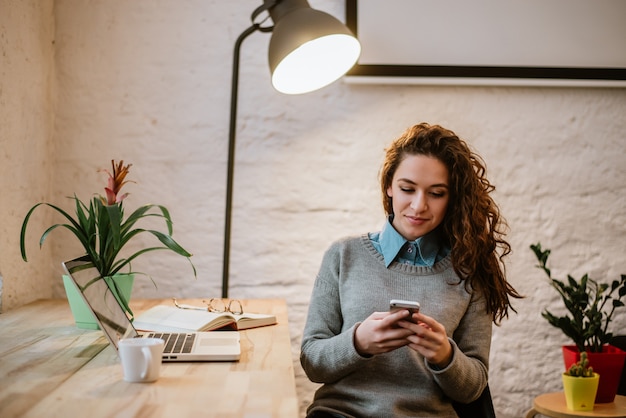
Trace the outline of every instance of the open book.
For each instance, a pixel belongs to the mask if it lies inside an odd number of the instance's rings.
[[[135,317],[133,324],[136,329],[141,331],[174,332],[208,331],[220,329],[225,329],[240,330],[263,326],[272,325],[277,323],[276,316],[269,314],[252,313],[234,314],[227,312],[223,312],[219,313],[199,310],[181,309],[174,306],[158,305],[151,308]]]

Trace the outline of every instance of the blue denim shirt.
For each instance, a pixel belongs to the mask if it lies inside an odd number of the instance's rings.
[[[414,241],[408,241],[399,233],[395,229],[392,225],[392,217],[389,217],[385,224],[380,232],[369,233],[369,237],[374,247],[384,257],[386,268],[394,261],[398,261],[400,263],[432,267],[437,262],[446,257],[450,251],[442,242],[438,228]]]

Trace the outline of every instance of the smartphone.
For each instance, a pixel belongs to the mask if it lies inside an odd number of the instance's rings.
[[[413,313],[419,313],[420,309],[420,304],[414,301],[398,300],[394,299],[390,301],[390,311],[393,312],[398,310],[405,309],[409,310],[411,314],[411,321]]]

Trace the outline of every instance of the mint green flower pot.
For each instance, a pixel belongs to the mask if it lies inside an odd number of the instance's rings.
[[[92,312],[83,299],[76,286],[69,276],[63,274],[63,281],[70,308],[74,318],[77,327],[83,329],[91,329],[96,330],[100,329],[98,324]],[[119,274],[112,277],[105,277],[104,280],[114,289],[110,281],[114,281],[119,290],[120,288],[121,296],[126,301],[130,301],[134,279],[134,274]],[[120,295],[115,294],[116,297],[119,301]]]

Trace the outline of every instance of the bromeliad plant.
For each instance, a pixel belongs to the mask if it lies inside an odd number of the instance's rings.
[[[196,269],[190,259],[192,254],[188,252],[172,238],[173,228],[169,212],[164,206],[149,204],[139,207],[129,217],[124,218],[123,201],[129,193],[120,194],[121,188],[130,181],[125,180],[131,164],[125,166],[121,160],[117,165],[113,159],[111,172],[105,170],[108,175],[108,183],[105,189],[106,197],[100,196],[93,197],[87,206],[75,195],[69,198],[74,200],[75,208],[75,218],[61,208],[52,204],[43,202],[34,205],[27,214],[22,224],[20,242],[22,260],[27,261],[25,245],[26,228],[33,211],[43,204],[50,207],[67,219],[68,223],[54,224],[44,231],[39,241],[40,248],[50,233],[57,228],[61,227],[71,231],[81,244],[87,255],[102,277],[110,277],[127,267],[129,273],[138,273],[131,270],[130,263],[144,253],[157,250],[170,250],[188,259],[196,277]],[[145,248],[125,257],[120,256],[121,251],[131,239],[142,233],[150,233],[164,245]],[[139,228],[135,227],[137,222],[148,217],[163,218],[167,228],[167,233],[156,230]]]
[[[546,310],[541,315],[552,325],[558,328],[576,344],[578,349],[582,354],[586,349],[590,352],[602,352],[602,346],[610,343],[613,335],[608,329],[610,323],[616,310],[624,306],[622,299],[626,294],[626,275],[622,274],[620,280],[614,280],[611,284],[599,283],[585,275],[578,282],[569,274],[566,282],[553,278],[550,270],[546,265],[551,251],[548,249],[542,250],[541,244],[538,243],[530,246],[539,263],[537,267],[543,270],[550,280],[550,284],[559,294],[570,315],[556,316]]]

